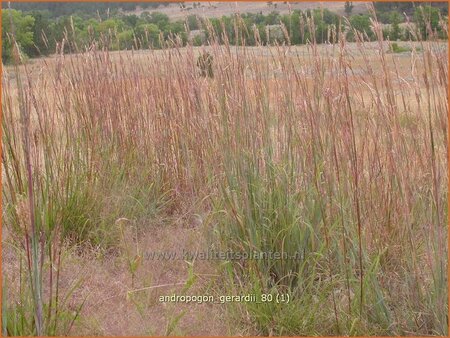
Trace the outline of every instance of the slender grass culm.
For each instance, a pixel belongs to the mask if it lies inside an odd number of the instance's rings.
[[[59,332],[67,333],[78,315],[80,308],[72,315],[67,315],[64,303],[71,292],[67,291],[61,302],[59,291],[59,277],[61,262],[62,239],[60,222],[57,218],[59,198],[53,193],[57,186],[50,187],[54,168],[52,153],[51,134],[43,123],[48,123],[43,116],[38,116],[38,126],[34,126],[33,105],[39,113],[33,92],[33,84],[26,65],[24,65],[20,49],[12,34],[14,49],[14,73],[16,77],[16,95],[11,95],[7,85],[3,87],[2,132],[2,160],[6,182],[3,197],[6,202],[4,209],[7,221],[13,228],[15,240],[12,244],[20,262],[19,283],[19,299],[13,305],[8,298],[8,294],[4,292],[2,308],[3,330],[4,335],[55,335]],[[48,170],[46,178],[40,175],[41,168]],[[19,107],[19,115],[12,109],[15,104]],[[4,286],[8,288],[8,278],[4,279]]]
[[[91,334],[113,334],[95,320],[105,304],[116,304],[124,311],[136,306],[139,318],[156,326],[152,332],[172,334],[192,318],[154,300],[170,286],[184,285],[183,297],[204,281],[211,295],[254,295],[263,302],[234,302],[201,305],[221,308],[220,320],[234,335],[341,335],[345,336],[448,335],[447,243],[448,197],[448,61],[447,22],[441,18],[439,35],[429,23],[423,31],[407,22],[409,42],[390,41],[371,8],[371,31],[361,31],[346,18],[325,28],[316,24],[318,12],[302,12],[298,23],[267,28],[265,36],[257,27],[247,27],[245,15],[235,14],[228,25],[198,18],[197,24],[204,33],[201,48],[181,35],[159,34],[158,49],[110,51],[109,46],[122,44],[119,34],[113,29],[82,47],[73,19],[58,46],[57,54],[30,62],[24,59],[19,45],[15,41],[13,20],[9,37],[13,46],[13,64],[2,68],[2,204],[4,269],[2,279],[2,335],[72,335],[87,331]],[[147,240],[156,247],[173,235],[178,249],[190,229],[194,228],[196,249],[203,249],[201,237],[207,239],[206,247],[236,255],[209,263],[214,272],[198,270],[199,261],[187,262],[188,280],[172,280],[177,271],[163,262],[145,260]],[[84,285],[74,261],[99,273],[101,264],[108,265],[114,273],[92,285]],[[116,287],[118,292],[102,299],[90,291]],[[160,263],[164,272],[143,281],[142,274],[156,271]],[[163,312],[169,316],[167,325],[153,318]],[[302,46],[290,45],[294,33],[301,36]],[[246,46],[250,38],[256,46]],[[213,312],[206,308],[213,322]]]

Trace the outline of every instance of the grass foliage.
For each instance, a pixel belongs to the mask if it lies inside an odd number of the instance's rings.
[[[406,78],[395,55],[389,53],[379,24],[372,20],[372,30],[379,41],[368,43],[367,35],[353,31],[357,43],[349,46],[342,31],[328,30],[330,44],[320,46],[310,40],[303,58],[289,45],[247,47],[231,46],[225,36],[217,37],[210,27],[208,52],[212,61],[212,77],[201,77],[197,66],[198,50],[174,38],[160,51],[113,53],[93,50],[77,55],[60,55],[42,62],[42,73],[37,74],[17,59],[16,66],[3,74],[2,105],[3,221],[23,259],[20,291],[11,293],[4,275],[3,333],[13,335],[67,334],[79,313],[68,313],[62,296],[58,287],[61,251],[66,243],[91,245],[108,250],[120,247],[121,231],[116,222],[120,217],[141,225],[157,222],[198,201],[210,215],[207,219],[217,247],[236,252],[277,252],[290,258],[279,259],[231,260],[220,264],[225,282],[216,287],[228,294],[290,294],[290,303],[230,303],[228,311],[244,334],[285,335],[448,335],[447,245],[448,53],[437,40],[420,43],[420,51],[411,48]],[[67,325],[57,324],[68,316]],[[311,18],[306,24],[314,28]]]

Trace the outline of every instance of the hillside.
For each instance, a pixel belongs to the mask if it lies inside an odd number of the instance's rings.
[[[305,10],[319,8],[325,8],[340,15],[345,15],[345,1],[326,2],[320,1],[302,2],[260,1],[258,2],[125,2],[42,2],[38,3],[32,2],[2,2],[2,9],[11,8],[27,12],[32,11],[46,11],[50,17],[57,17],[75,14],[85,17],[108,16],[119,12],[128,15],[132,14],[139,15],[146,11],[151,12],[160,12],[166,14],[172,22],[193,14],[202,17],[212,18],[226,16],[236,13],[268,14],[274,11],[284,15],[294,10]],[[411,16],[417,3],[411,2],[377,2],[375,6],[379,14],[394,11]],[[352,14],[359,14],[368,12],[368,2],[353,2]],[[448,12],[448,4],[443,2],[428,2],[431,6],[440,8],[445,16]]]
[[[326,8],[338,14],[344,14],[344,2],[259,2],[153,2],[130,2],[126,3],[114,2],[104,2],[94,3],[78,2],[68,3],[48,2],[34,3],[30,2],[12,3],[2,2],[2,8],[11,8],[27,12],[32,11],[47,11],[51,17],[56,17],[75,14],[86,17],[90,17],[99,15],[105,15],[117,12],[140,15],[143,12],[160,12],[169,16],[170,20],[176,20],[184,18],[185,16],[193,14],[204,17],[219,17],[236,13],[255,13],[268,14],[273,11],[279,12],[281,14],[288,14],[290,10],[304,10],[318,8]],[[355,14],[366,12],[368,2],[355,2],[352,13]]]
[[[323,7],[338,14],[344,14],[344,6],[345,2],[264,2],[259,2],[186,2],[183,7],[178,3],[173,3],[167,6],[161,6],[154,8],[143,8],[139,6],[129,14],[134,14],[138,15],[145,11],[153,12],[157,11],[168,15],[171,20],[178,20],[190,15],[197,15],[201,17],[206,17],[210,18],[226,16],[236,13],[259,13],[265,15],[275,11],[281,14],[287,14],[291,11],[296,10],[305,10],[319,8]],[[367,12],[367,6],[370,2],[356,2],[354,6],[352,13],[360,13]]]

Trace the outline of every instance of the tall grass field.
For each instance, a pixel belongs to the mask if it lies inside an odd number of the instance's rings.
[[[14,62],[2,67],[2,335],[129,335],[399,336],[448,336],[448,24],[443,21],[440,37],[430,28],[425,37],[413,25],[409,26],[411,41],[388,41],[373,13],[370,38],[343,20],[343,27],[328,26],[326,43],[318,44],[313,36],[298,47],[290,44],[287,30],[282,24],[284,43],[267,43],[236,15],[234,36],[237,43],[232,45],[227,34],[218,34],[207,19],[201,21],[209,35],[203,46],[184,45],[176,35],[161,42],[162,49],[111,51],[94,43],[69,54],[61,53],[33,60],[23,58],[19,48],[14,49]],[[317,29],[313,17],[304,16],[302,30],[313,32]],[[245,46],[245,36],[251,34],[257,46]],[[229,253],[221,257],[201,257],[201,253]],[[61,44],[71,44],[70,26]],[[191,252],[181,258],[157,256]]]

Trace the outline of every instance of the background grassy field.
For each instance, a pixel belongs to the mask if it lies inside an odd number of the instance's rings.
[[[390,42],[384,41],[379,24],[372,22],[378,41],[366,43],[364,35],[354,31],[357,43],[348,43],[340,32],[330,30],[330,45],[235,47],[212,39],[207,47],[180,47],[176,41],[168,42],[163,50],[123,52],[93,51],[74,55],[60,55],[5,68],[2,77],[3,299],[3,331],[8,335],[57,334],[146,335],[150,334],[321,335],[448,335],[447,245],[448,57],[447,42],[439,42],[430,31],[430,41],[401,43],[403,53],[396,53]],[[149,252],[210,251],[301,253],[301,259],[247,260],[177,260],[149,259]],[[171,304],[159,302],[159,295],[190,295],[290,294],[290,303]],[[207,50],[213,58],[213,77],[201,77],[196,58]]]

